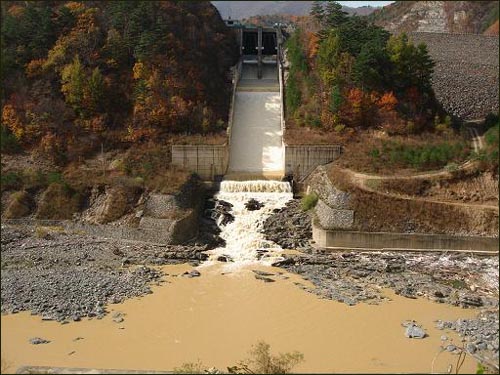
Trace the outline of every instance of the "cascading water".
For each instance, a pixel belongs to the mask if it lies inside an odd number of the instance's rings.
[[[219,193],[214,197],[220,201],[224,201],[232,204],[231,213],[235,220],[224,225],[219,224],[221,231],[220,235],[226,242],[225,247],[217,248],[208,252],[210,255],[209,260],[215,261],[222,256],[238,265],[260,261],[265,264],[270,264],[283,258],[279,255],[282,250],[276,243],[266,240],[262,231],[263,224],[273,211],[282,207],[294,197],[289,182],[258,180],[254,181],[222,181]],[[252,198],[264,205],[260,209],[248,210],[245,205]]]

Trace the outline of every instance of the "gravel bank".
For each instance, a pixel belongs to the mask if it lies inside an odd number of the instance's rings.
[[[13,313],[26,310],[53,320],[78,320],[84,317],[94,317],[101,318],[107,313],[106,305],[110,303],[119,303],[126,299],[151,293],[150,284],[160,282],[161,272],[150,266],[183,263],[187,262],[196,265],[207,257],[202,251],[207,250],[206,246],[174,246],[146,244],[121,240],[97,238],[84,235],[52,232],[40,239],[32,230],[2,225],[1,250],[1,313]]]
[[[362,303],[377,304],[388,299],[383,292],[383,288],[391,288],[396,294],[409,298],[423,297],[438,303],[444,303],[465,308],[479,308],[481,312],[476,319],[453,322],[436,322],[438,328],[455,330],[464,337],[464,344],[468,353],[475,356],[479,361],[493,367],[498,366],[498,300],[499,262],[498,257],[484,256],[470,256],[466,254],[424,253],[353,252],[349,251],[335,252],[312,248],[309,244],[311,237],[309,216],[300,210],[299,200],[288,202],[286,207],[278,211],[267,220],[265,229],[266,237],[280,244],[284,248],[298,248],[304,253],[299,255],[285,255],[285,260],[274,264],[291,272],[299,274],[315,286],[310,288],[298,283],[299,287],[322,298],[335,300],[351,305]],[[290,223],[298,220],[303,227],[309,227],[309,231],[294,230]]]

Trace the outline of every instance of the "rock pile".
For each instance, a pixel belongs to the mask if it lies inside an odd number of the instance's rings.
[[[498,362],[499,356],[499,330],[498,332],[499,321],[498,310],[494,311],[484,311],[476,319],[459,319],[455,321],[436,321],[436,328],[441,329],[449,329],[454,330],[460,334],[466,341],[465,346],[465,350],[469,353],[482,361],[488,363],[490,358]]]
[[[264,204],[252,198],[246,204],[245,202],[245,206],[248,211],[252,211],[259,210],[263,207],[264,207]]]
[[[285,207],[278,209],[270,216],[266,220],[263,227],[263,231],[267,240],[273,241],[279,245],[284,249],[302,249],[309,252],[310,247],[309,242],[312,237],[312,233],[311,218],[307,212],[302,211],[299,200],[292,200],[287,203]]]

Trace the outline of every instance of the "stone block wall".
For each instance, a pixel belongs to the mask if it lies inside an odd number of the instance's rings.
[[[159,218],[168,217],[171,212],[176,208],[175,195],[157,194],[149,194],[149,196],[145,203],[144,214],[153,218]]]
[[[335,229],[352,229],[354,222],[354,211],[347,209],[339,209],[330,207],[321,200],[319,200],[315,208],[315,213],[322,228],[330,230]]]

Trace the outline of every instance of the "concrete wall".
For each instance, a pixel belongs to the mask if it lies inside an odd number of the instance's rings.
[[[285,174],[293,174],[296,180],[302,179],[312,172],[317,166],[329,163],[333,161],[339,157],[341,153],[341,145],[285,145]]]
[[[228,164],[228,145],[172,145],[171,149],[172,155],[172,165],[174,165],[190,171],[195,172],[203,179],[208,180],[212,180],[217,175],[223,175],[226,173]]]
[[[382,233],[378,232],[342,231],[330,231],[324,230],[313,224],[313,239],[315,242],[315,246],[322,248],[364,249],[369,250],[421,250],[466,250],[497,253],[498,255],[499,247],[498,238],[490,237],[462,237],[445,235],[429,234]]]

